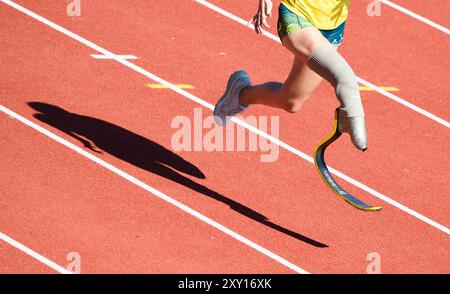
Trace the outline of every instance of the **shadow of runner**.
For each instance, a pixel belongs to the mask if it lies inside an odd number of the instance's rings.
[[[271,228],[314,246],[322,248],[329,246],[314,240],[273,223],[263,215],[253,210],[202,185],[179,173],[181,172],[203,180],[206,176],[194,165],[171,151],[156,143],[139,135],[106,121],[69,112],[57,106],[39,102],[29,102],[28,105],[39,113],[32,115],[37,119],[63,132],[79,141],[87,148],[98,153],[103,151],[144,170],[151,172],[189,188],[197,192],[228,205],[232,209],[239,213]]]

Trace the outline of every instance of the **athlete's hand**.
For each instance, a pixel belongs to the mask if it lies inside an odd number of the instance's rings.
[[[263,26],[267,28],[271,28],[270,27],[267,21],[267,18],[272,16],[272,11],[273,5],[271,0],[259,0],[259,5],[257,14],[249,21],[249,24],[253,24],[255,29],[256,33],[261,34],[262,34],[263,30]]]

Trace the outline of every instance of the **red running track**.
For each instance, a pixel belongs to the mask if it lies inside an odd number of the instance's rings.
[[[90,55],[99,53],[1,3],[2,58],[3,85],[0,89],[0,103],[4,106],[80,147],[83,140],[91,142],[101,154],[84,148],[93,154],[308,271],[315,273],[365,273],[367,264],[366,257],[371,251],[380,253],[383,273],[450,273],[447,234],[347,183],[346,188],[371,203],[384,206],[383,212],[367,214],[354,209],[332,194],[319,178],[311,164],[281,148],[278,161],[262,164],[258,152],[173,152],[170,141],[175,130],[171,128],[172,119],[179,114],[192,117],[197,104],[168,89],[149,89],[145,84],[154,82],[114,61],[93,59]],[[288,268],[158,198],[8,116],[1,115],[2,163],[1,231],[62,266],[67,264],[66,255],[71,252],[80,252],[83,273],[147,272],[158,273],[291,273]],[[194,85],[191,93],[213,104],[221,94],[229,72],[241,68],[247,69],[255,82],[285,79],[292,58],[278,43],[257,36],[250,30],[192,1],[172,1],[160,7],[153,1],[136,1],[132,8],[126,1],[85,3],[81,18],[70,18],[65,13],[65,3],[42,1],[16,2],[116,54],[133,54],[140,58],[133,63],[168,81]],[[340,140],[329,152],[329,163],[335,168],[443,225],[450,223],[447,211],[449,129],[374,92],[363,94],[368,115],[369,151],[364,154],[355,153],[348,140]],[[399,87],[401,96],[448,121],[448,91],[445,87],[445,61],[437,58],[448,54],[444,35],[394,11],[386,11],[382,19],[366,19],[364,6],[355,2],[342,51],[360,76],[378,85]],[[277,115],[280,119],[280,139],[308,154],[329,131],[335,102],[330,88],[324,83],[300,113],[291,115],[261,107],[252,107],[248,115]],[[54,272],[9,245],[3,244],[1,272]],[[214,1],[218,5],[243,18],[251,17],[255,2]],[[418,55],[431,42],[436,44],[435,54],[427,59]],[[363,41],[360,36],[367,30],[373,32]],[[203,107],[203,118],[211,114]],[[416,39],[408,38],[414,32]]]

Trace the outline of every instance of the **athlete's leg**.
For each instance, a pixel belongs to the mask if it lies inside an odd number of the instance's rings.
[[[250,86],[243,89],[240,93],[240,102],[243,104],[260,104],[282,109],[292,113],[297,112],[308,99],[323,79],[313,71],[301,60],[298,57],[294,56],[292,68],[288,77],[284,83],[274,82],[268,82],[260,85]]]
[[[260,104],[283,109],[289,112],[297,112],[318,86],[323,78],[308,67],[307,60],[309,55],[316,47],[328,42],[315,27],[308,27],[286,35],[282,40],[283,45],[294,54],[294,62],[290,73],[284,84],[276,82],[269,82],[261,85],[249,86],[243,89],[240,94],[240,102],[243,104]]]
[[[340,115],[342,123],[339,124],[341,132],[349,132],[353,143],[358,149],[366,150],[366,141],[364,117],[364,112],[357,83],[356,77],[351,68],[345,60],[325,38],[317,28],[313,27],[308,27],[290,33],[283,37],[282,41],[283,45],[295,55],[297,64],[300,62],[307,64],[310,69],[328,81],[335,89],[336,95],[341,105],[340,111]],[[280,84],[274,83],[270,83],[255,87],[249,86],[242,89],[240,97],[241,104],[263,104],[282,108],[292,112],[297,111],[303,104],[310,95],[302,95],[304,89],[294,87],[287,79],[287,88]],[[302,81],[302,75],[296,79]],[[311,86],[317,87],[318,83]]]
[[[300,58],[306,62],[310,68],[330,83],[334,87],[336,96],[341,104],[339,111],[339,130],[350,134],[353,143],[358,149],[365,150],[367,142],[366,135],[364,115],[364,111],[357,82],[356,76],[351,68],[345,60],[322,35],[316,28],[310,27],[289,34],[283,38],[283,45]]]
[[[353,143],[358,149],[366,150],[366,142],[364,112],[355,74],[344,58],[340,55],[320,31],[300,16],[294,14],[280,5],[280,16],[278,26],[278,32],[284,46],[295,55],[293,68],[289,77],[284,84],[273,82],[252,86],[245,72],[240,73],[242,79],[230,78],[226,93],[219,101],[215,109],[215,115],[221,117],[228,117],[240,112],[251,104],[261,104],[284,109],[290,112],[298,111],[320,82],[319,76],[325,79],[334,87],[336,95],[341,105],[339,109],[339,131],[350,133]]]

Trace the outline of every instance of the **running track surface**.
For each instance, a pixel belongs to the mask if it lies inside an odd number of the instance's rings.
[[[366,273],[368,253],[380,253],[382,273],[450,273],[449,233],[407,213],[342,180],[342,185],[371,204],[384,206],[382,213],[367,213],[354,209],[330,192],[318,176],[312,164],[281,147],[278,161],[261,164],[259,152],[174,152],[171,147],[172,119],[179,114],[193,119],[194,111],[200,105],[169,89],[149,89],[146,84],[155,82],[115,61],[93,59],[90,54],[101,54],[1,2],[0,1],[1,65],[0,104],[7,108],[274,253],[302,269],[314,273]],[[207,224],[2,112],[0,116],[1,154],[0,183],[0,231],[62,267],[67,266],[67,253],[78,252],[81,257],[81,272],[87,273],[295,273],[292,269]],[[139,59],[131,62],[171,83],[194,85],[189,92],[213,105],[222,93],[229,73],[242,68],[247,70],[255,83],[271,80],[284,80],[290,68],[292,56],[277,43],[193,1],[184,0],[166,1],[163,6],[157,1],[82,1],[82,16],[70,17],[65,14],[67,1],[22,1],[15,2],[113,53],[136,55]],[[449,227],[449,161],[450,137],[448,128],[374,92],[363,92],[370,148],[363,154],[354,150],[346,136],[328,150],[328,163],[338,170],[443,226]],[[400,89],[399,96],[447,121],[450,117],[448,78],[446,71],[450,66],[448,35],[384,5],[380,17],[367,17],[365,1],[354,1],[341,52],[350,62],[359,76],[379,86],[394,86]],[[280,116],[280,140],[311,156],[316,144],[331,130],[333,110],[337,106],[331,88],[324,83],[300,112],[294,115],[258,106],[247,111],[249,115]],[[53,273],[57,272],[6,242],[0,241],[0,273]],[[441,1],[413,1],[396,1],[400,5],[450,28],[450,21],[441,14],[450,8],[449,3]],[[251,19],[257,1],[212,0],[214,4],[242,18]],[[202,108],[203,118],[212,114],[208,108]],[[95,151],[85,147],[82,141],[91,143]]]

